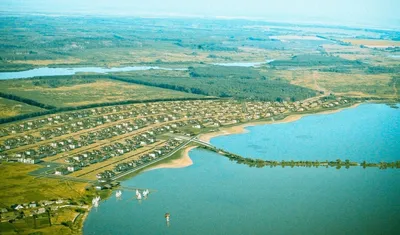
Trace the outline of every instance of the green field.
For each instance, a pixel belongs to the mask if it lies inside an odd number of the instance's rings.
[[[30,165],[19,163],[0,163],[0,169],[3,179],[0,185],[0,199],[1,203],[9,206],[15,204],[23,202],[27,203],[33,201],[58,199],[61,198],[69,198],[76,199],[84,195],[86,183],[80,183],[64,182],[54,179],[50,179],[38,178],[28,175],[28,173],[39,168],[39,165]]]
[[[190,94],[153,87],[144,86],[117,81],[104,78],[82,78],[71,76],[64,76],[59,78],[55,77],[52,78],[28,79],[8,80],[0,81],[0,92],[34,100],[40,103],[60,107],[79,106],[97,103],[115,102],[119,101],[134,100],[147,100],[149,99],[201,97],[200,95]]]
[[[116,79],[109,79],[104,75],[82,75],[45,78],[26,79],[11,81],[0,81],[0,92],[32,100],[40,103],[42,108],[67,107],[132,100],[167,99],[208,96],[229,97],[244,100],[266,100],[270,101],[301,100],[314,96],[319,92],[327,91],[350,96],[367,96],[392,99],[398,97],[397,83],[393,79],[400,71],[398,56],[400,52],[397,41],[400,37],[400,33],[396,31],[313,25],[294,25],[286,23],[258,22],[239,20],[232,22],[223,20],[181,19],[114,18],[90,17],[65,17],[29,16],[6,16],[0,19],[0,28],[4,33],[0,39],[0,71],[18,71],[41,67],[71,67],[86,66],[119,67],[135,65],[145,65],[189,69],[184,71],[174,71],[156,70],[115,73]],[[217,63],[266,62],[258,67],[220,66],[210,64]],[[24,113],[13,113],[13,107],[6,107],[3,118]],[[371,45],[393,45],[393,47],[367,47]],[[360,45],[354,42],[369,42]],[[320,77],[314,77],[317,72]]]
[[[16,101],[3,98],[0,97],[0,118],[5,118],[19,115],[24,114],[36,112],[43,111],[44,109],[19,102]]]

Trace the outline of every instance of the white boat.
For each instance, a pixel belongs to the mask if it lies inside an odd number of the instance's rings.
[[[147,197],[149,193],[149,190],[147,189],[143,191],[143,197]]]
[[[99,202],[101,198],[99,197],[101,196],[98,196],[92,199],[92,204],[94,207],[98,207]]]
[[[118,198],[121,197],[122,193],[119,189],[116,193],[116,197]]]
[[[136,195],[136,197],[139,201],[140,200],[142,199],[142,195],[140,193]]]

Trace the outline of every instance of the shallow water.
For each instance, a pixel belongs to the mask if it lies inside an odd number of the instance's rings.
[[[363,169],[359,167],[337,170],[333,168],[281,168],[251,168],[245,165],[239,165],[215,153],[193,148],[190,152],[194,165],[179,169],[159,169],[143,173],[122,183],[125,186],[154,189],[147,199],[140,202],[134,199],[134,191],[124,191],[122,200],[116,200],[115,196],[101,202],[100,207],[91,211],[84,225],[84,234],[231,234],[392,234],[396,234],[400,228],[400,170],[381,170],[374,168]],[[329,115],[313,115],[296,122],[276,125],[268,125],[271,129],[265,130],[266,126],[250,127],[250,133],[213,138],[211,142],[217,144],[226,144],[230,150],[251,154],[260,149],[237,137],[252,138],[252,133],[268,143],[275,140],[282,150],[297,147],[297,156],[310,156],[308,149],[296,143],[289,145],[287,141],[314,141],[314,148],[322,149],[326,142],[318,140],[319,132],[320,124],[328,134],[335,129],[333,123],[341,123],[341,135],[326,135],[342,144],[344,136],[349,135],[347,141],[355,141],[357,136],[352,136],[354,131],[361,131],[350,117],[357,116],[359,125],[377,125],[362,133],[379,137],[379,142],[369,142],[371,149],[391,146],[396,149],[386,153],[397,153],[389,159],[400,160],[398,146],[392,146],[393,141],[388,138],[396,138],[397,144],[399,139],[398,125],[399,109],[392,109],[384,105],[366,104],[353,109]],[[355,150],[347,150],[346,146],[341,147],[344,153],[358,159],[364,159],[363,145]],[[280,128],[291,128],[291,137],[286,136],[287,142],[275,136],[281,133]],[[171,221],[168,227],[163,217],[166,212],[171,213]],[[304,129],[311,129],[315,131],[305,135]],[[264,143],[254,143],[263,149]],[[382,134],[393,129],[393,134]],[[385,119],[394,119],[389,122]],[[357,142],[351,146],[357,146]]]

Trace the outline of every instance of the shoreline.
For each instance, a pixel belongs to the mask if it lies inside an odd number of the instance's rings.
[[[211,139],[219,136],[223,136],[227,135],[247,133],[249,131],[245,128],[247,127],[260,125],[275,124],[279,124],[292,122],[297,121],[304,117],[311,115],[324,115],[336,113],[340,112],[344,110],[358,107],[358,106],[363,103],[357,103],[347,107],[337,109],[324,111],[320,112],[303,114],[291,114],[283,119],[282,120],[274,121],[258,121],[260,122],[255,121],[234,126],[222,128],[219,131],[201,134],[199,137],[200,140],[209,143]]]
[[[276,124],[287,123],[297,121],[306,116],[313,115],[323,115],[336,113],[344,110],[358,107],[361,103],[357,103],[347,107],[336,109],[313,113],[303,114],[292,114],[279,121],[268,121],[252,122],[241,124],[234,126],[223,128],[219,131],[206,133],[200,135],[199,139],[205,142],[209,143],[211,139],[218,136],[235,134],[239,134],[249,132],[244,128],[251,126],[263,125],[270,124]],[[149,171],[159,169],[172,169],[188,167],[194,164],[188,153],[193,149],[198,147],[196,146],[188,146],[183,149],[180,157],[169,162],[159,164],[148,168],[144,171]],[[83,226],[93,206],[89,206],[88,211],[84,214],[82,218],[81,231],[83,234]]]
[[[182,153],[181,153],[179,158],[177,159],[172,160],[169,162],[158,164],[160,165],[151,166],[147,169],[144,171],[149,171],[157,169],[167,169],[182,168],[187,167],[193,164],[193,162],[189,155],[190,150],[191,150],[197,147],[198,146],[189,146],[184,148]]]
[[[249,132],[246,128],[247,127],[261,125],[287,123],[297,121],[306,116],[313,115],[323,115],[336,113],[346,109],[357,108],[361,103],[356,103],[348,107],[345,107],[337,109],[323,111],[314,113],[300,114],[291,114],[283,119],[276,121],[255,121],[232,126],[230,127],[221,128],[221,130],[214,132],[205,133],[200,135],[199,138],[202,141],[209,143],[211,139],[215,137],[234,134],[240,134]],[[190,151],[198,146],[190,146],[183,149],[184,150],[179,158],[166,163],[162,163],[148,168],[144,171],[149,171],[157,169],[164,169],[182,168],[187,167],[193,164],[193,162],[189,155]]]

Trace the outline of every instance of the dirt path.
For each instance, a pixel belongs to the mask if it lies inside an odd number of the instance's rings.
[[[313,75],[314,89],[318,91],[318,92],[322,91],[323,93],[323,94],[312,97],[304,100],[303,102],[312,102],[318,100],[323,97],[329,96],[332,92],[332,91],[327,90],[327,89],[320,86],[317,81],[319,77],[319,75],[317,71],[313,71]]]

